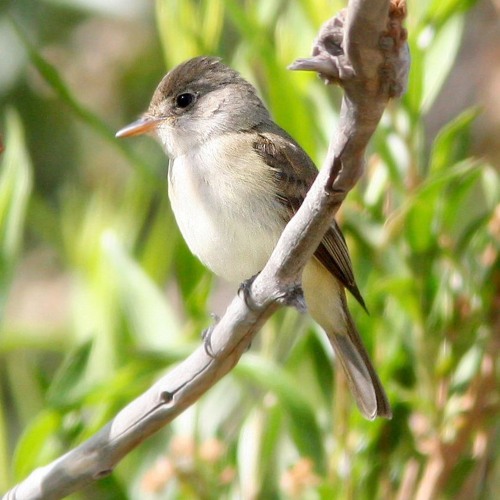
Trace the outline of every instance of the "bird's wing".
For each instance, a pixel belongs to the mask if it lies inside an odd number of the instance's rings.
[[[275,182],[277,199],[286,209],[287,223],[301,205],[318,172],[311,159],[295,141],[282,130],[276,131],[274,123],[266,126],[261,126],[253,146],[257,153],[272,170]],[[362,306],[366,309],[365,303],[355,281],[351,261],[346,243],[339,227],[335,221],[328,230],[314,255],[324,266],[331,273],[349,290]]]

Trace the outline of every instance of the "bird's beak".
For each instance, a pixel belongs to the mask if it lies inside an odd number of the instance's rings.
[[[144,117],[133,122],[119,130],[115,135],[116,138],[130,137],[144,134],[153,131],[162,120],[158,118]]]

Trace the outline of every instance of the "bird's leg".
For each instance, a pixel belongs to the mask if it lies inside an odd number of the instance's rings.
[[[288,287],[280,298],[280,302],[288,307],[292,307],[296,309],[303,314],[307,312],[307,306],[305,301],[304,294],[301,283],[294,283]]]

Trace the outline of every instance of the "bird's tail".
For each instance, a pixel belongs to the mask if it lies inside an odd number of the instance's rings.
[[[372,420],[377,417],[391,418],[392,414],[389,402],[381,382],[372,364],[348,309],[343,286],[317,261],[313,260],[305,267],[303,278],[303,285],[306,302],[310,313],[325,331],[344,370],[351,391],[361,412],[367,419]]]
[[[392,418],[392,411],[387,396],[380,380],[373,366],[350,314],[347,308],[345,295],[342,291],[341,299],[343,303],[346,322],[345,327],[345,333],[326,332],[334,348],[338,358],[345,372],[348,383],[360,410],[365,417],[371,420],[377,417]]]

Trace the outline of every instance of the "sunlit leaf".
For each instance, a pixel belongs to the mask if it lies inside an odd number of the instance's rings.
[[[52,459],[56,456],[60,449],[56,436],[60,429],[61,423],[61,417],[55,412],[49,410],[45,410],[36,416],[25,430],[17,445],[13,463],[13,467],[15,476],[18,480],[22,479],[31,471]]]
[[[445,125],[434,140],[429,163],[431,171],[435,172],[439,171],[464,158],[466,154],[469,144],[468,138],[471,125],[480,112],[475,108],[471,108],[462,113],[452,121]]]
[[[103,237],[102,243],[110,268],[114,270],[114,274],[118,289],[118,293],[122,296],[124,314],[131,323],[138,345],[150,348],[167,349],[172,340],[178,337],[180,327],[177,317],[169,306],[164,294],[132,259],[125,251],[116,237],[112,232],[108,231]]]
[[[3,406],[5,405],[0,405],[0,487],[3,491],[7,490],[9,484],[10,468],[9,437],[7,421]],[[0,390],[0,396],[3,400],[4,395],[2,390]]]
[[[428,43],[425,57],[423,79],[423,92],[421,108],[424,112],[428,111],[434,102],[446,79],[452,66],[459,48],[465,22],[465,17],[457,14],[448,19],[439,31],[434,32],[432,28],[428,26],[429,36],[433,40]],[[445,87],[444,92],[448,91]]]
[[[453,375],[451,382],[451,387],[452,391],[463,392],[468,386],[473,378],[476,376],[479,369],[483,353],[484,352],[482,346],[475,344],[469,350],[461,359]]]
[[[5,144],[5,151],[0,159],[0,288],[6,287],[14,264],[19,255],[21,248],[26,210],[32,187],[32,167],[25,143],[23,129],[19,116],[14,110],[8,110],[5,122],[7,133]],[[0,315],[3,308],[4,297],[1,293],[0,306]]]
[[[51,384],[47,393],[47,401],[51,406],[58,407],[68,407],[78,402],[87,391],[89,387],[86,378],[86,371],[92,347],[92,341],[87,341],[75,349],[68,355],[56,374]]]
[[[445,22],[458,13],[462,13],[467,11],[477,3],[477,0],[432,0],[428,8],[427,15],[429,20],[439,25]]]
[[[321,433],[316,420],[315,413],[299,390],[296,381],[277,366],[259,357],[247,355],[238,366],[236,371],[247,379],[274,393],[279,400],[290,426],[290,431],[296,445],[303,456],[308,456],[314,460],[318,469],[322,470],[324,466],[324,448],[321,438]]]

